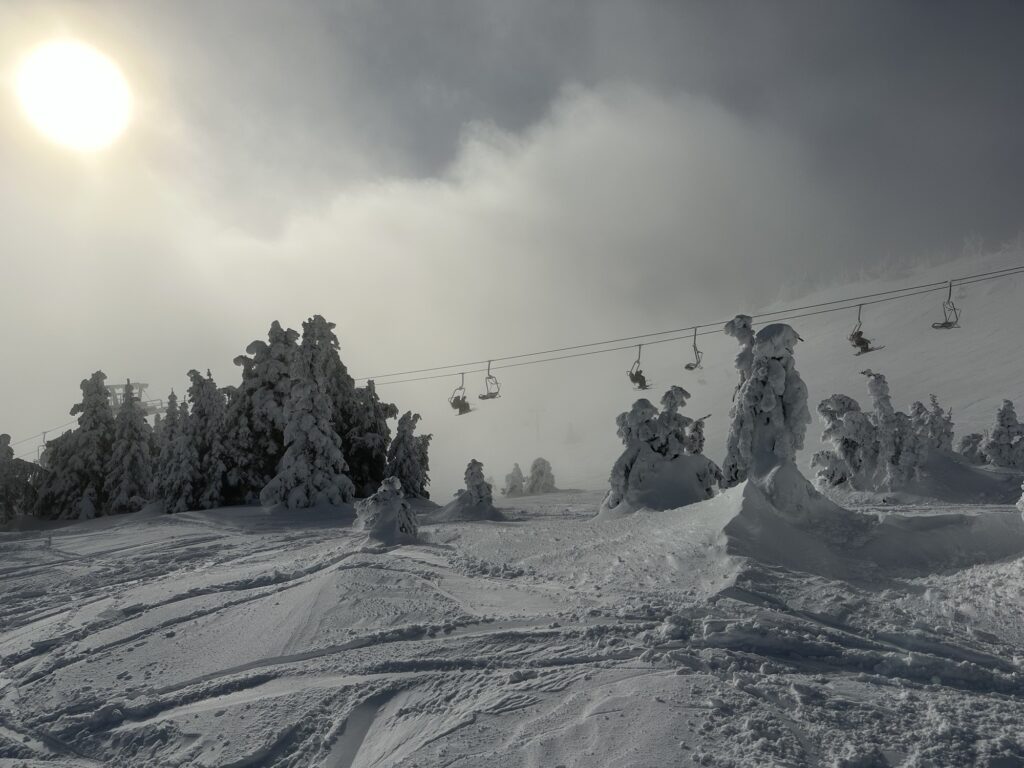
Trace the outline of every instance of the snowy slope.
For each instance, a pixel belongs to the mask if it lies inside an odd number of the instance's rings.
[[[505,521],[437,522],[438,506],[421,504],[421,544],[386,548],[355,527],[352,509],[274,514],[255,507],[166,516],[150,512],[0,534],[0,766],[245,766],[355,768],[770,766],[1024,766],[1024,519],[1009,502],[1020,479],[938,456],[921,488],[889,498],[848,496],[841,506],[796,491],[781,497],[749,484],[684,509],[595,521],[602,490],[497,500]],[[864,321],[888,347],[864,359],[851,356],[845,338],[851,318],[823,315],[797,327],[805,340],[795,355],[814,402],[838,390],[862,399],[866,364],[887,374],[898,407],[936,392],[961,427],[984,428],[1002,397],[1023,397],[1017,338],[1022,324],[1024,284],[1013,278],[967,289],[961,330],[931,331],[938,297],[878,306]],[[689,415],[711,412],[708,455],[718,457],[733,384],[731,339],[706,336],[706,369],[687,381],[652,359],[652,380],[682,382],[694,395]],[[589,471],[598,488],[618,450],[610,417],[593,429],[609,433],[607,461],[600,443],[588,440],[575,469],[552,458],[559,485],[573,485]],[[850,295],[999,266],[993,259],[847,287]],[[628,406],[619,392],[606,403],[612,414]],[[799,303],[836,298],[834,288]]]
[[[838,511],[839,526],[818,515],[800,519],[774,508],[754,487],[740,487],[700,505],[606,522],[592,520],[599,493],[554,494],[503,502],[509,521],[425,525],[425,543],[388,549],[374,545],[342,514],[327,511],[281,516],[254,509],[96,520],[55,529],[51,547],[40,533],[6,534],[0,541],[3,565],[0,649],[0,764],[83,766],[369,766],[1018,765],[1024,760],[1024,593],[1024,521],[1010,506],[943,511],[942,517],[889,507],[884,515]]]

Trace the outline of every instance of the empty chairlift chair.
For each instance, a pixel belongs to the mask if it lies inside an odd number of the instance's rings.
[[[698,369],[702,369],[702,362],[703,354],[697,345],[697,329],[695,326],[694,330],[692,346],[695,361],[685,364],[684,368],[688,371],[693,371]]]
[[[944,321],[932,323],[932,328],[937,329],[950,329],[959,327],[960,310],[955,304],[952,299],[952,282],[949,280],[947,298],[942,304],[942,308],[944,317]]]

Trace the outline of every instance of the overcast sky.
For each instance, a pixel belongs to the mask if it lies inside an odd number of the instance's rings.
[[[275,2],[270,1],[29,3],[0,4],[0,191],[2,360],[0,430],[22,438],[65,420],[81,379],[100,367],[115,381],[128,376],[181,391],[188,368],[210,368],[222,384],[238,379],[230,360],[275,319],[296,327],[313,312],[337,322],[345,361],[357,376],[679,326],[797,294],[807,284],[905,259],[949,257],[972,235],[994,246],[1022,230],[1024,4],[1013,2],[546,2],[530,0]],[[50,145],[27,126],[9,92],[12,68],[38,42],[67,35],[86,40],[119,62],[136,96],[136,117],[124,138],[102,154],[82,158]],[[415,410],[447,395],[450,381],[403,390]],[[447,445],[453,458],[469,449]]]

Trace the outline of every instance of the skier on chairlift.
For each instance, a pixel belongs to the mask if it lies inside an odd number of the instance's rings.
[[[870,340],[866,338],[861,330],[857,329],[850,334],[849,339],[852,345],[860,351],[856,354],[863,354],[872,351],[872,346]]]

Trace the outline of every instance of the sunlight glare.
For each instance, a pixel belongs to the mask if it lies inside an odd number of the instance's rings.
[[[40,133],[58,144],[80,152],[94,152],[110,146],[126,129],[132,113],[132,95],[127,82],[117,65],[97,49],[76,40],[55,40],[40,45],[25,57],[18,67],[16,78],[16,92],[19,103],[27,118]]]

